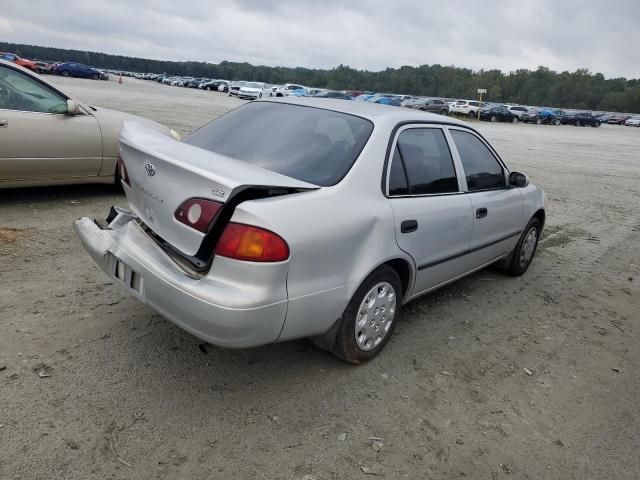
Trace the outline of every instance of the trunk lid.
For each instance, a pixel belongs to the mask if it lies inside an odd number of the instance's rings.
[[[120,135],[120,152],[126,168],[131,188],[124,188],[128,202],[133,212],[159,237],[186,256],[196,255],[206,235],[176,220],[174,215],[179,206],[189,198],[204,198],[226,204],[240,192],[251,190],[285,190],[294,192],[316,189],[320,187],[247,163],[180,142],[167,135],[149,128],[139,123],[125,122]]]

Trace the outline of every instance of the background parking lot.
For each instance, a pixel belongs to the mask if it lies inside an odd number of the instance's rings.
[[[359,367],[349,366],[303,340],[240,351],[213,348],[203,355],[196,340],[112,284],[87,255],[72,230],[72,220],[83,215],[104,218],[112,204],[126,205],[124,197],[108,186],[92,186],[28,189],[0,192],[0,479],[196,478],[309,479],[366,478],[372,473],[388,478],[429,478],[636,479],[640,470],[640,375],[640,210],[640,130],[615,126],[585,127],[476,123],[512,169],[525,172],[548,193],[547,225],[536,259],[525,276],[515,279],[487,269],[408,305],[390,343],[376,360]],[[152,118],[185,134],[243,102],[220,93],[171,87],[127,78],[123,84],[55,77],[52,82],[82,101]]]

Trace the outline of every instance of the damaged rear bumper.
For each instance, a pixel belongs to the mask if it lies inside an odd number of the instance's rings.
[[[285,321],[287,306],[286,280],[288,269],[288,262],[273,264],[254,264],[216,256],[208,274],[202,278],[192,275],[180,268],[142,229],[131,212],[118,209],[117,214],[105,229],[87,216],[74,221],[74,227],[89,255],[111,279],[180,327],[199,338],[215,345],[234,348],[252,347],[277,341]]]

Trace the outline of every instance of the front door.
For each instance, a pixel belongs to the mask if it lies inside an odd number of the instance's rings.
[[[393,209],[397,244],[413,258],[417,268],[416,279],[412,295],[431,289],[465,273],[469,268],[466,256],[473,224],[473,212],[469,196],[462,191],[460,181],[442,128],[415,125],[403,128],[397,133],[387,177],[387,193]]]
[[[92,116],[84,112],[77,115],[67,115],[66,97],[29,75],[5,65],[0,65],[0,181],[41,180],[80,177],[98,176],[102,161],[102,138],[97,120]]]

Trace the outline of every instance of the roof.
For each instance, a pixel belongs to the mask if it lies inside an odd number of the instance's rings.
[[[326,109],[362,117],[370,120],[374,122],[384,119],[398,120],[398,122],[409,121],[414,121],[442,123],[445,118],[446,123],[463,125],[468,126],[465,122],[449,117],[417,110],[395,106],[385,105],[364,101],[352,101],[340,99],[303,97],[289,96],[260,100],[263,101],[292,104]]]

